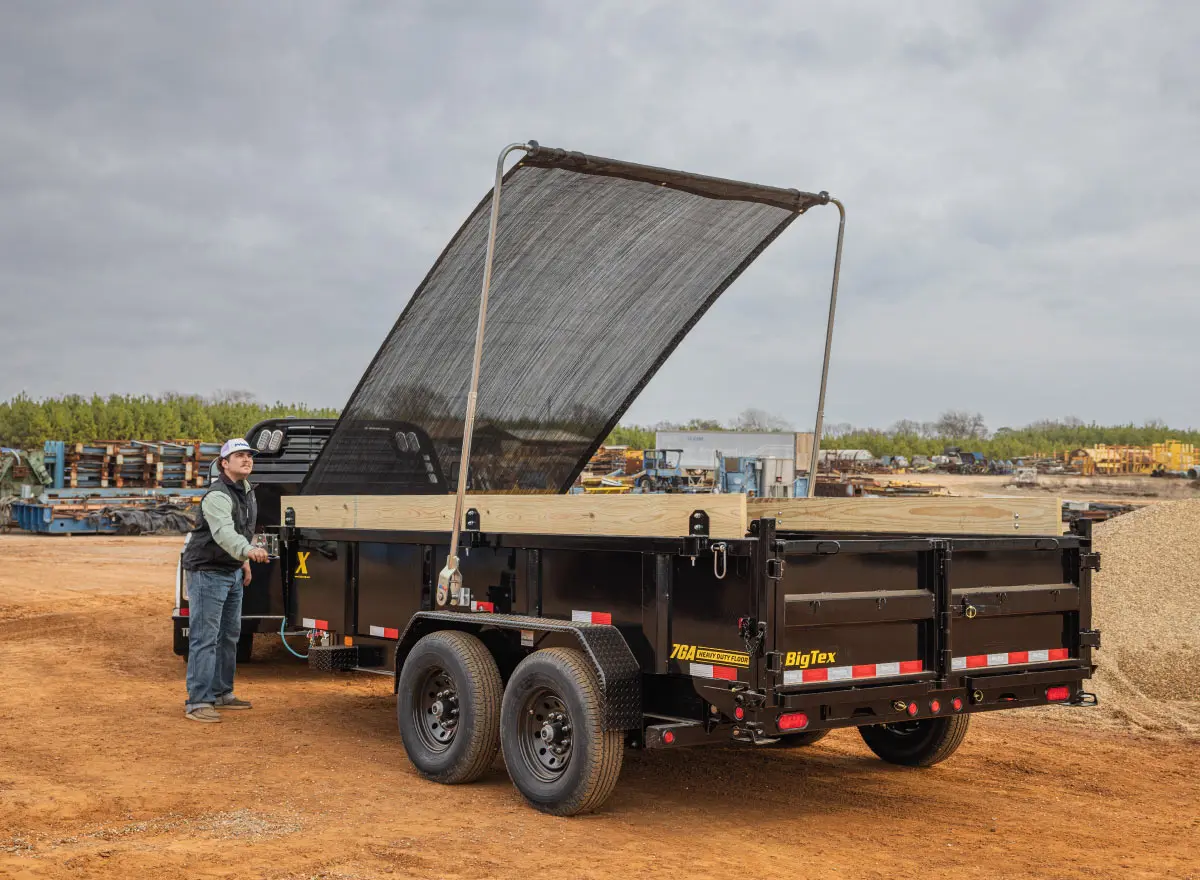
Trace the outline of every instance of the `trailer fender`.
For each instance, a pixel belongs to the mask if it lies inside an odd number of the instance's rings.
[[[395,680],[398,686],[402,665],[419,638],[440,630],[453,629],[478,634],[487,628],[539,632],[554,632],[570,635],[588,658],[599,678],[605,699],[604,729],[609,730],[641,729],[643,722],[641,699],[641,677],[640,668],[622,633],[614,626],[517,615],[424,611],[413,615],[398,642],[395,655]]]

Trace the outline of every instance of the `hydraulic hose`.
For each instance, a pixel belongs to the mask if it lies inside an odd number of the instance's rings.
[[[308,655],[299,653],[292,648],[287,642],[284,633],[287,620],[286,615],[281,622],[280,634],[283,645],[291,654],[300,659],[307,659]]]

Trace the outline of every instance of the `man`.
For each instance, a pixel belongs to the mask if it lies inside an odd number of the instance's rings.
[[[252,545],[257,509],[253,489],[248,478],[253,469],[253,450],[243,438],[229,439],[220,450],[218,464],[220,474],[201,500],[201,522],[191,533],[183,553],[182,566],[187,573],[189,609],[189,647],[185,712],[187,719],[209,723],[221,722],[217,709],[250,709],[252,704],[233,696],[237,644],[240,636],[243,586],[251,581],[250,561],[267,562],[267,551]]]

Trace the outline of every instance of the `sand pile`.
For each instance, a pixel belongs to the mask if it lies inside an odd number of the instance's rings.
[[[1200,735],[1200,500],[1158,503],[1095,526],[1094,547],[1102,555],[1102,570],[1093,577],[1093,625],[1101,630],[1103,648],[1093,654],[1099,667],[1093,683],[1106,716],[1144,730]]]

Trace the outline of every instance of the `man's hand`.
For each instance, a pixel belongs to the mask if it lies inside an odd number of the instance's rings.
[[[251,561],[262,563],[268,562],[269,556],[266,550],[260,547],[251,547],[248,553],[249,559]],[[247,563],[246,568],[248,572],[249,567]]]

